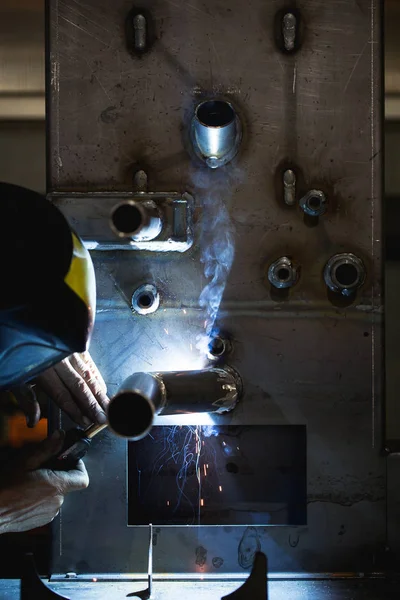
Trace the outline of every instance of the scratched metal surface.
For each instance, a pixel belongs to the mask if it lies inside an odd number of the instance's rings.
[[[380,456],[382,400],[380,194],[380,17],[378,0],[300,0],[296,5],[302,17],[302,46],[294,56],[283,55],[276,47],[273,34],[275,14],[287,4],[283,1],[163,0],[142,0],[153,18],[157,39],[151,51],[140,59],[130,56],[125,47],[124,21],[132,3],[124,0],[49,0],[49,191],[129,190],[132,164],[139,162],[148,172],[150,190],[191,191],[198,205],[199,222],[207,216],[201,211],[205,191],[185,149],[185,132],[193,103],[203,94],[223,94],[237,106],[244,128],[243,144],[234,164],[226,167],[224,188],[218,173],[210,175],[216,203],[224,199],[235,227],[235,259],[225,290],[219,321],[235,338],[235,353],[231,361],[243,377],[245,396],[236,411],[219,422],[237,424],[306,424],[308,436],[308,524],[299,528],[257,528],[257,543],[269,556],[270,569],[275,572],[352,572],[380,570],[386,542],[386,460]],[[98,281],[98,317],[91,350],[112,392],[131,371],[199,367],[190,350],[205,318],[197,303],[204,284],[198,230],[193,248],[185,254],[164,256],[132,253],[93,253]],[[53,573],[146,572],[147,528],[126,528],[126,444],[106,433],[94,446],[86,461],[92,479],[89,489],[66,500],[55,536]],[[154,564],[155,572],[218,574],[242,572],[237,556],[250,534],[244,527],[185,527],[155,531]],[[352,251],[364,259],[368,279],[353,304],[345,308],[331,305],[321,276],[325,262],[337,251]],[[307,227],[299,210],[283,206],[277,173],[285,161],[302,172],[299,192],[318,186],[328,194],[329,209],[316,228]],[[286,302],[277,302],[265,284],[265,267],[286,251],[302,266],[301,278]],[[151,278],[163,294],[160,310],[149,318],[134,318],[127,305],[134,288]],[[197,560],[199,546],[206,550],[204,565]]]
[[[269,583],[269,600],[284,600],[288,597],[292,600],[345,600],[393,600],[398,598],[398,582],[388,582],[380,580],[358,580],[356,581],[293,581],[279,582],[273,581]],[[143,589],[143,583],[89,582],[78,582],[53,582],[48,586],[56,592],[73,600],[122,600],[135,591]],[[224,596],[231,593],[241,585],[237,582],[206,582],[155,582],[153,587],[155,600],[175,600],[183,596],[189,600],[219,600]],[[20,583],[16,580],[0,580],[0,591],[2,600],[20,600]]]
[[[281,582],[273,581],[268,584],[269,600],[284,600],[288,597],[292,600],[345,600],[393,600],[398,598],[398,582],[394,581],[390,582],[379,580],[359,580],[355,581],[291,581]],[[189,600],[219,600],[224,596],[231,593],[239,587],[240,583],[236,582],[206,582],[155,582],[153,587],[155,600],[174,600],[183,596]],[[136,583],[94,582],[58,582],[50,583],[49,587],[58,593],[74,600],[121,600],[134,591],[143,589],[143,585]],[[0,590],[2,600],[19,600],[20,586],[18,580],[0,580]]]

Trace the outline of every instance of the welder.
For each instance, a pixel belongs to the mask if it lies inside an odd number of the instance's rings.
[[[36,391],[40,388],[77,424],[86,427],[92,423],[105,423],[108,400],[105,383],[87,351],[94,322],[96,303],[94,268],[89,254],[60,212],[44,197],[27,189],[0,182],[0,249],[1,253],[0,298],[0,405],[11,397],[25,414],[29,427],[34,427],[40,419],[41,411]],[[69,492],[86,488],[89,482],[87,471],[81,460],[69,470],[56,470],[41,467],[61,451],[65,434],[60,430],[40,443],[12,453],[0,466],[0,533],[24,531],[47,524],[56,516],[65,497]]]

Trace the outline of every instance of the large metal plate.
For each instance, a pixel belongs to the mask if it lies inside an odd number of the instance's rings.
[[[300,0],[297,4],[303,27],[302,46],[295,55],[284,55],[274,44],[275,15],[287,5],[282,1],[164,0],[145,0],[140,4],[151,13],[158,39],[149,53],[137,59],[126,50],[123,25],[132,3],[122,0],[50,1],[49,110],[49,190],[54,191],[130,190],[132,165],[137,162],[148,171],[150,190],[191,191],[197,204],[198,225],[193,249],[181,256],[155,256],[124,253],[94,254],[98,285],[98,317],[91,350],[112,392],[131,371],[202,367],[194,348],[205,317],[198,298],[206,282],[201,261],[205,251],[199,228],[226,205],[234,228],[235,259],[226,285],[218,321],[233,337],[236,349],[231,362],[242,375],[245,394],[235,413],[217,421],[222,424],[307,425],[307,527],[258,528],[259,545],[268,553],[270,569],[275,572],[362,572],[379,570],[386,541],[386,472],[381,450],[382,386],[380,180],[380,18],[378,1]],[[126,527],[126,444],[106,434],[96,442],[87,460],[92,483],[87,491],[66,500],[55,545],[54,572],[145,572],[147,530]],[[242,572],[237,552],[246,530],[239,527],[185,527],[155,532],[154,563],[156,572],[218,574]],[[222,172],[206,173],[192,165],[184,144],[193,105],[200,96],[222,94],[236,105],[245,128],[239,157]],[[368,279],[354,302],[347,307],[332,305],[321,275],[328,257],[339,251],[352,251],[364,260]],[[319,186],[329,197],[329,209],[316,227],[308,227],[300,210],[287,208],[281,200],[280,166],[291,163],[302,173],[298,193]],[[301,279],[286,301],[278,302],[265,282],[265,268],[282,253],[289,253],[301,266]],[[162,293],[161,309],[149,318],[133,317],[128,302],[138,284],[154,281]],[[199,546],[207,552],[202,567],[196,561]],[[211,232],[226,234],[227,221]]]

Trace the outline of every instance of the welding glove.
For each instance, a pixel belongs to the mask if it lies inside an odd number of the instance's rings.
[[[109,402],[106,385],[94,362],[88,352],[80,354],[73,354],[45,372],[35,380],[37,385],[76,423],[85,428],[94,423],[102,424],[106,422],[106,409]],[[18,401],[20,407],[27,417],[27,423],[29,427],[34,427],[40,419],[41,411],[35,390],[35,386],[22,386],[13,392]]]
[[[41,469],[40,466],[57,454],[61,449],[63,443],[64,435],[62,431],[56,431],[53,436],[37,445],[34,451],[27,454],[25,449],[6,465],[0,476],[0,534],[26,531],[35,528],[48,524],[56,517],[67,493],[73,491],[85,489],[89,483],[88,475],[83,462],[79,461],[75,468],[69,471],[55,471],[48,469]]]

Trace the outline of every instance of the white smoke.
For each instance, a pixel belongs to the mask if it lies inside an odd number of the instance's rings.
[[[202,211],[201,260],[204,266],[204,274],[208,281],[201,293],[199,299],[199,304],[205,311],[204,334],[198,337],[197,346],[201,353],[207,353],[210,340],[214,333],[215,323],[233,261],[234,257],[234,227],[229,214],[229,204],[234,186],[239,182],[238,171],[229,166],[214,170],[207,169],[196,173],[193,178],[196,189],[196,196],[200,203]]]

